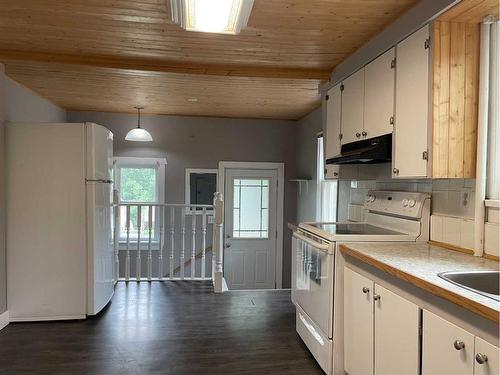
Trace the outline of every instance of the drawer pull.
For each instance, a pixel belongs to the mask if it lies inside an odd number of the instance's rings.
[[[475,357],[477,363],[482,364],[486,363],[488,361],[488,357],[485,354],[477,353]]]
[[[465,346],[464,342],[459,340],[455,340],[454,343],[454,348],[457,350],[461,350],[465,348]]]

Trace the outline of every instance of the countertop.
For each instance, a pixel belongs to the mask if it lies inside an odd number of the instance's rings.
[[[392,275],[408,282],[433,294],[439,296],[463,307],[488,319],[500,323],[500,302],[456,285],[439,277],[438,273],[449,271],[499,270],[499,262],[462,253],[426,243],[349,243],[340,245],[340,251]]]

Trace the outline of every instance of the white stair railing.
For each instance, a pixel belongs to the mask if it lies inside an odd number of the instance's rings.
[[[114,247],[115,281],[133,281],[191,280],[212,280],[214,284],[214,292],[222,292],[222,253],[223,203],[221,194],[217,193],[214,196],[214,205],[164,204],[130,203],[115,204],[114,225]],[[186,257],[186,249],[191,249],[190,256]],[[207,233],[213,233],[212,238],[208,238]],[[190,215],[192,220],[185,220]],[[188,273],[184,272],[189,267]],[[211,225],[213,229],[209,231]]]

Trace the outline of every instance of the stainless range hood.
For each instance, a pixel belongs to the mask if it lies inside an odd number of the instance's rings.
[[[332,158],[326,160],[326,164],[335,164],[339,165],[344,164],[365,164],[386,163],[391,161],[392,157],[392,134],[388,134],[382,136],[359,141],[354,142],[342,145],[340,154]]]

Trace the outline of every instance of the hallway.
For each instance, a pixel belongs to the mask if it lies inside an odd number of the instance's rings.
[[[213,293],[210,283],[191,282],[135,283],[118,283],[111,305],[98,317],[80,321],[28,323],[13,323],[0,332],[0,374],[190,374],[318,374],[322,373],[295,331],[295,311],[290,299],[290,291],[260,291],[230,292],[218,295]]]

